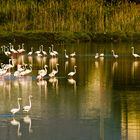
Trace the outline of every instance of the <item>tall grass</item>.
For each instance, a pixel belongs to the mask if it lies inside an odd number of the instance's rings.
[[[38,3],[32,0],[28,1],[14,0],[9,0],[5,1],[1,1],[0,8],[0,30],[9,31],[34,31],[57,32],[67,31],[76,32],[140,32],[140,15],[138,6],[134,3],[127,3],[127,2],[115,5],[104,5],[103,1],[97,2],[93,0],[64,0],[66,1],[60,0],[61,1],[54,0],[50,0],[43,2]]]

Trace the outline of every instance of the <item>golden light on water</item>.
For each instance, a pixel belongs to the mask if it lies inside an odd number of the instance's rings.
[[[127,106],[123,103],[125,102],[122,102],[121,111],[121,132],[122,140],[127,140],[125,139],[132,140],[139,140],[140,138],[140,112],[138,108],[137,107],[137,101],[136,103],[135,98],[138,98],[136,97],[131,96],[129,97],[128,95]]]

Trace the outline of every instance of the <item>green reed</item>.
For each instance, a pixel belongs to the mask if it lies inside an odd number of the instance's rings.
[[[67,0],[63,1],[51,0],[45,1],[47,2],[38,3],[32,0],[28,1],[14,0],[8,0],[6,1],[2,1],[0,5],[0,30],[7,31],[13,31],[11,32],[20,31],[30,31],[61,32],[65,31],[76,32],[99,32],[103,33],[108,32],[140,32],[140,16],[138,6],[134,3],[123,3],[115,5],[110,4],[106,5],[101,1],[100,2],[96,2],[92,0]]]

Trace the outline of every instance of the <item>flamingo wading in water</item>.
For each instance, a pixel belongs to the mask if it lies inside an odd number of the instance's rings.
[[[29,95],[29,105],[23,107],[23,111],[28,112],[30,111],[32,104],[31,106],[31,101],[32,95]]]
[[[20,102],[21,98],[18,98],[17,103],[18,101],[18,108],[14,108],[10,110],[12,111],[9,111],[14,115],[16,115],[14,114],[20,111],[20,105],[19,100]]]
[[[78,66],[74,66],[74,71],[69,73],[68,72],[68,76],[72,78],[76,73],[76,67]]]

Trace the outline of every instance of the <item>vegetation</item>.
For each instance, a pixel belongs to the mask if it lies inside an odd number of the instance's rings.
[[[4,0],[0,0],[0,31],[5,32],[9,31],[10,32],[39,32],[60,33],[64,32],[62,36],[62,39],[66,32],[69,32],[68,36],[72,36],[72,33],[77,33],[73,35],[78,35],[78,33],[84,33],[79,36],[87,40],[92,36],[93,38],[95,34],[106,34],[119,33],[123,34],[130,33],[140,33],[140,11],[138,5],[134,3],[128,3],[130,2],[111,4],[112,3],[107,4],[100,0],[95,1],[93,0],[41,0]],[[73,41],[76,36],[73,36]],[[67,38],[67,36],[64,37]]]

